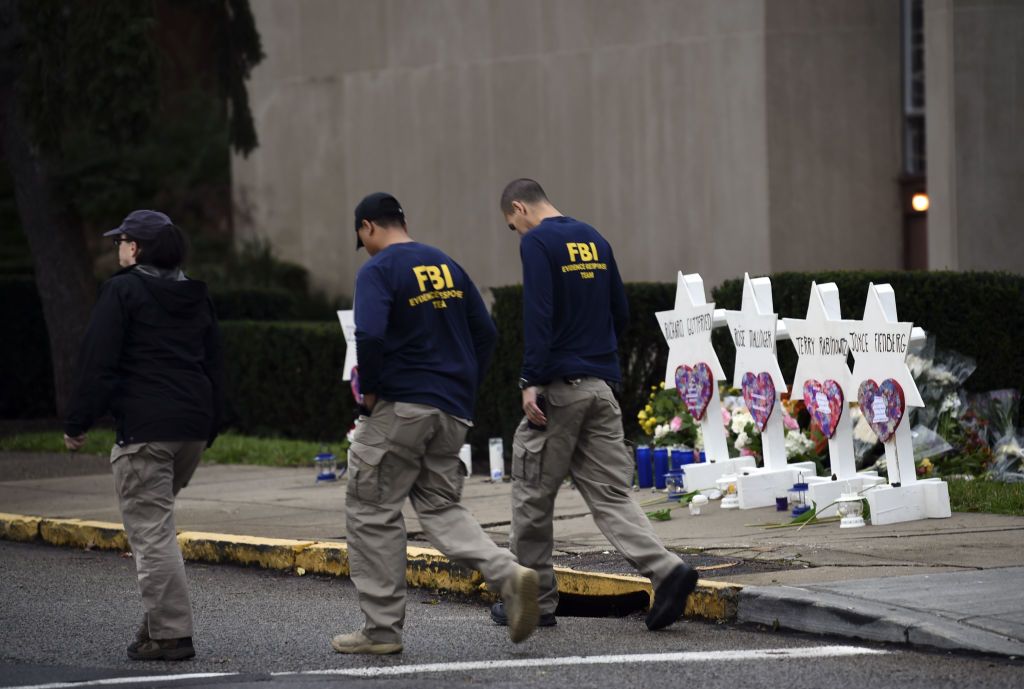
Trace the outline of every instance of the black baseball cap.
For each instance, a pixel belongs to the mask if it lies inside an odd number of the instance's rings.
[[[364,197],[356,207],[354,212],[355,220],[355,229],[357,233],[357,250],[364,246],[358,235],[358,230],[364,221],[373,221],[385,217],[397,218],[404,222],[404,211],[396,198],[390,194],[383,192],[375,192]]]
[[[145,240],[153,239],[164,230],[174,226],[169,216],[159,211],[147,210],[135,210],[127,215],[119,227],[104,233],[104,237],[124,234],[134,239]]]

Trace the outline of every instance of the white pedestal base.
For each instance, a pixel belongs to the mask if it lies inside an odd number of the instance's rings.
[[[790,464],[784,469],[771,470],[762,468],[746,469],[744,475],[739,476],[737,484],[740,505],[740,509],[750,509],[775,505],[775,499],[777,495],[784,495],[798,481],[801,474],[806,482],[817,474],[814,462],[801,462]]]
[[[885,479],[878,476],[877,472],[861,472],[851,478],[832,481],[830,477],[814,477],[809,480],[808,503],[815,503],[818,509],[816,517],[828,517],[837,515],[838,505],[834,504],[843,492],[859,493],[867,488],[885,483]]]
[[[873,525],[882,525],[931,518],[949,518],[951,514],[947,484],[939,478],[920,480],[897,487],[884,485],[871,489],[865,494],[870,510],[870,520]]]
[[[715,488],[717,479],[728,474],[741,474],[745,469],[756,468],[755,458],[747,456],[720,460],[713,462],[706,462],[684,465],[684,488],[687,492]]]

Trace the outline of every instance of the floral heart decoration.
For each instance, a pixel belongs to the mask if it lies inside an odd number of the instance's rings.
[[[703,419],[713,392],[714,377],[709,364],[702,362],[693,367],[682,365],[676,368],[675,381],[677,390],[692,417],[698,421]]]
[[[832,438],[836,431],[840,419],[845,408],[845,399],[842,389],[835,380],[827,379],[822,383],[814,379],[810,379],[805,382],[803,389],[804,402],[812,418],[827,438]]]
[[[904,416],[906,406],[904,391],[898,382],[892,379],[885,379],[880,386],[872,378],[862,382],[858,391],[858,401],[860,409],[872,429],[883,443],[888,441],[892,438]]]
[[[747,372],[743,375],[741,387],[744,401],[754,420],[755,425],[759,432],[763,432],[774,409],[776,397],[776,389],[770,374],[765,371],[755,375],[751,372]]]

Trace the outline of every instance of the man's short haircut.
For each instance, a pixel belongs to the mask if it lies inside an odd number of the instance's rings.
[[[154,238],[146,240],[131,239],[138,244],[140,251],[136,261],[140,264],[149,265],[162,269],[170,269],[179,268],[184,264],[187,254],[187,243],[184,235],[177,226],[171,225],[159,232]]]
[[[506,216],[512,214],[513,210],[512,203],[516,201],[527,204],[532,204],[549,200],[541,186],[536,180],[525,178],[519,178],[508,183],[501,196],[500,206],[502,211]]]
[[[406,222],[404,216],[392,215],[385,215],[372,220],[371,222],[383,228],[406,228]]]

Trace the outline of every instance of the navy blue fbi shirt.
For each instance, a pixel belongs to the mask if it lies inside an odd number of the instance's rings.
[[[621,380],[616,342],[629,322],[629,310],[622,281],[609,244],[592,226],[569,217],[562,216],[546,219],[522,237],[520,247],[523,266],[524,304],[524,354],[522,377],[532,383],[546,383],[558,377],[585,375],[615,382]]]
[[[416,242],[392,244],[365,263],[357,275],[354,308],[360,391],[390,401],[426,404],[461,418],[472,419],[476,392],[492,356],[497,337],[495,326],[474,284],[458,264],[438,249]]]

